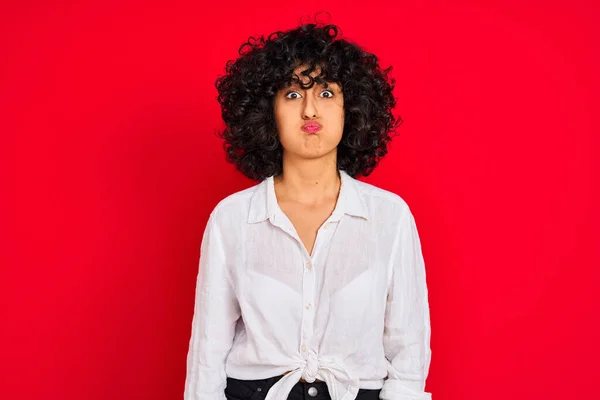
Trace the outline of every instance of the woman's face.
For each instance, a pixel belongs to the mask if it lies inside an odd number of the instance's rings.
[[[292,156],[307,159],[313,159],[328,155],[335,151],[342,137],[344,126],[344,106],[343,94],[340,87],[335,83],[328,83],[327,88],[316,83],[309,89],[302,89],[297,83],[281,90],[276,94],[274,101],[274,115],[280,141],[284,150],[284,157]],[[300,66],[293,71],[304,83],[308,83],[308,78],[299,73],[304,70],[306,66]],[[318,68],[310,74],[315,77],[320,72]]]

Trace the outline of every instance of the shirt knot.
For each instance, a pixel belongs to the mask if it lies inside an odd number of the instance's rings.
[[[308,355],[302,375],[302,377],[305,381],[309,383],[313,383],[316,379],[319,368],[318,357],[312,352]]]

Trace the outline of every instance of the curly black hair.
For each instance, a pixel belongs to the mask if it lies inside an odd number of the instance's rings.
[[[223,139],[228,161],[234,164],[247,177],[260,181],[267,177],[281,175],[283,150],[279,139],[274,117],[273,100],[279,90],[297,83],[308,89],[315,83],[326,85],[328,81],[339,84],[344,95],[344,128],[342,138],[337,148],[337,167],[353,177],[369,175],[387,152],[387,146],[392,134],[402,120],[391,113],[396,104],[393,92],[395,82],[390,73],[392,66],[382,70],[376,56],[365,51],[355,44],[341,38],[339,27],[331,24],[306,23],[293,30],[274,32],[268,36],[250,37],[239,49],[240,58],[226,62],[225,75],[219,77],[215,83],[226,129],[218,135]],[[293,72],[301,64],[309,67],[301,73],[309,80],[305,86]],[[318,67],[321,72],[314,78],[309,75]]]

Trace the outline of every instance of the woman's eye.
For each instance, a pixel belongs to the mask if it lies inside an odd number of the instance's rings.
[[[301,96],[298,92],[294,91],[293,91],[286,93],[286,98],[295,99],[300,98]]]
[[[321,92],[322,97],[324,97],[328,98],[333,97],[333,92],[330,90],[323,90],[325,91]],[[324,94],[327,94],[325,97]]]

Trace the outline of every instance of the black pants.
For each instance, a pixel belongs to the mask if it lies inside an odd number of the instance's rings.
[[[228,377],[225,392],[227,400],[263,400],[266,396],[269,389],[284,376],[280,376],[259,380],[240,380]],[[288,397],[288,400],[331,400],[327,387],[326,382],[318,382],[310,383],[298,382],[293,388]],[[379,396],[381,389],[374,390],[364,389],[360,389],[357,396],[356,400],[379,400]]]

